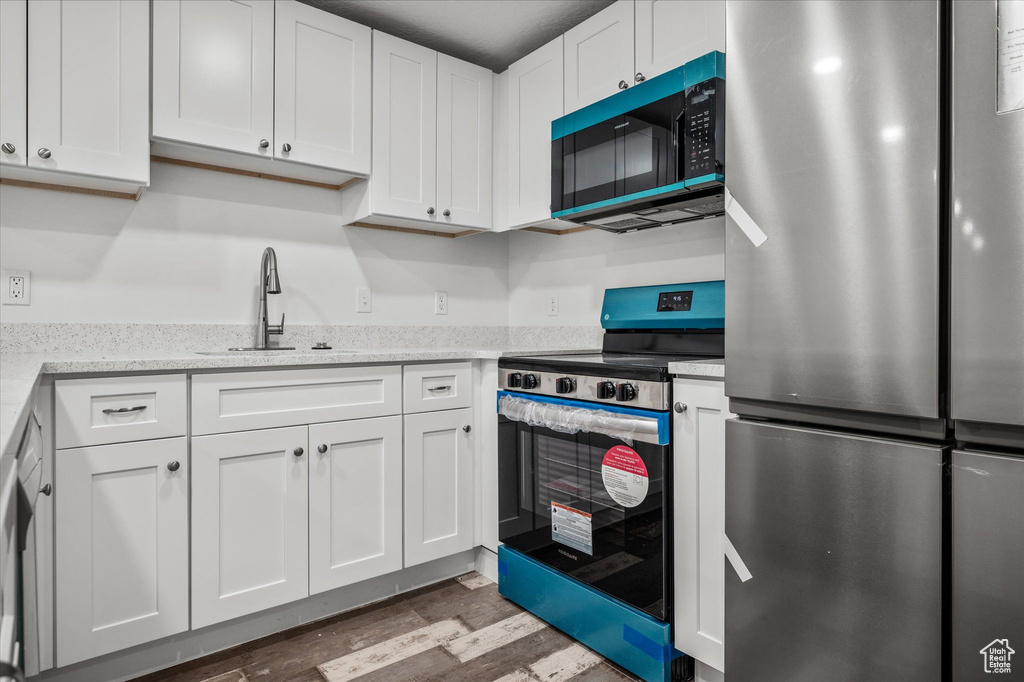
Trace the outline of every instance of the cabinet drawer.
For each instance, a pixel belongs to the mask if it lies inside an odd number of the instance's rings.
[[[404,366],[404,410],[405,414],[469,407],[472,402],[472,364],[469,362],[449,363]]]
[[[186,378],[184,374],[142,376],[89,379],[59,380],[55,383],[56,421],[56,448],[80,447],[187,435]]]
[[[354,367],[196,375],[192,377],[192,435],[199,435],[259,429],[401,414],[401,366],[388,367]]]

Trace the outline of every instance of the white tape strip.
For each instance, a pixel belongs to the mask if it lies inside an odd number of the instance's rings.
[[[751,579],[752,575],[727,536],[723,534],[725,556],[736,572],[742,583]]]
[[[725,210],[738,226],[750,240],[755,247],[759,247],[767,239],[767,235],[762,231],[756,223],[730,193],[728,186],[725,189]]]

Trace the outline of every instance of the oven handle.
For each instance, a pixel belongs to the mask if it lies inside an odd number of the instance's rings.
[[[499,395],[498,413],[506,418],[533,426],[547,428],[557,432],[574,434],[580,432],[602,434],[632,444],[634,440],[666,446],[669,441],[667,413],[654,413],[650,415],[635,414],[636,410],[624,411],[572,404],[568,401],[538,400],[507,394]]]

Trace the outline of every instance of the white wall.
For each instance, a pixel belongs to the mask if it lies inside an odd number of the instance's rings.
[[[32,272],[31,306],[3,306],[0,312],[3,322],[251,323],[255,319],[259,266],[263,247],[275,247],[283,293],[269,298],[273,317],[286,311],[288,324],[505,325],[508,320],[508,237],[483,234],[453,240],[340,226],[340,193],[301,186],[153,163],[152,186],[137,202],[6,186],[0,187],[0,265]],[[373,313],[355,314],[356,287],[371,286]],[[434,316],[433,291],[449,292],[449,315]]]
[[[615,234],[594,230],[559,236],[519,231],[509,235],[509,260],[510,292],[509,321],[511,325],[598,325],[604,288],[724,279],[724,218],[719,218],[625,234]],[[549,316],[547,310],[549,293],[559,294],[559,316]]]

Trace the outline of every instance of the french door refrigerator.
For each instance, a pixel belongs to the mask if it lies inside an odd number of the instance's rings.
[[[737,419],[726,424],[726,533],[738,571],[726,570],[725,671],[728,682],[985,679],[981,649],[995,640],[1024,641],[1024,388],[1024,111],[997,113],[997,6],[1006,2],[957,0],[777,2],[727,1],[727,184],[731,197],[726,230],[726,392]],[[996,544],[998,524],[1008,530]]]

